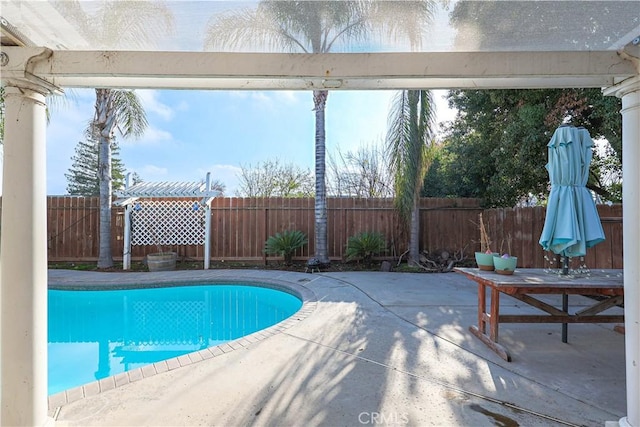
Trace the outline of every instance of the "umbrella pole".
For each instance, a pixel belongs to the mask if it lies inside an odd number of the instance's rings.
[[[567,344],[568,340],[568,324],[566,323],[562,323],[562,342]],[[566,313],[568,313],[568,295],[563,293],[562,298],[562,311]]]
[[[569,256],[562,256],[562,275],[569,275]],[[562,342],[567,344],[568,340],[568,323],[562,323]],[[563,293],[562,298],[562,310],[566,313],[568,313],[568,295]]]

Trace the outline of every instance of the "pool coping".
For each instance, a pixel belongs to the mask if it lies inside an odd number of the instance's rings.
[[[154,273],[124,273],[72,272],[72,277],[64,277],[64,273],[59,276],[50,270],[48,288],[60,290],[108,290],[181,286],[236,284],[240,283],[283,291],[302,299],[302,305],[299,310],[286,319],[269,327],[231,341],[137,368],[59,392],[48,397],[48,411],[57,411],[61,406],[159,374],[214,358],[239,349],[245,348],[282,332],[300,323],[315,311],[318,301],[314,292],[302,284],[310,281],[307,274],[297,273],[270,272],[265,270],[245,272],[238,270],[199,270],[192,279],[183,276],[189,276],[190,271],[182,271]],[[284,279],[290,275],[295,282]]]

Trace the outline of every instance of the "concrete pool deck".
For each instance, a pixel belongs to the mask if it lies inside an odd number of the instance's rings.
[[[404,425],[467,426],[498,425],[509,426],[604,425],[606,421],[617,421],[626,414],[624,351],[624,336],[614,331],[611,324],[569,324],[569,344],[562,343],[560,324],[506,324],[500,326],[500,340],[514,356],[511,364],[501,359],[468,331],[468,327],[477,323],[477,284],[457,273],[431,274],[356,272],[310,274],[267,270],[211,270],[152,273],[104,273],[49,270],[49,285],[149,283],[160,281],[216,281],[235,280],[276,283],[305,288],[308,301],[300,315],[253,338],[232,343],[208,357],[192,356],[186,363],[131,378],[122,385],[88,396],[71,396],[72,403],[51,406],[49,414],[56,417],[58,426],[125,425],[313,426]],[[505,296],[501,304],[502,312],[522,313],[530,309]],[[571,309],[581,304],[581,297],[570,297]]]

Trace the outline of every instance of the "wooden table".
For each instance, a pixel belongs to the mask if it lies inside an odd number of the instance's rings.
[[[469,330],[495,352],[507,361],[511,362],[511,356],[504,346],[498,343],[498,329],[500,323],[563,323],[563,342],[567,342],[566,335],[567,323],[624,323],[624,315],[608,315],[598,314],[607,309],[623,303],[624,293],[622,270],[595,270],[585,277],[562,276],[546,272],[542,269],[516,269],[513,275],[503,275],[490,271],[482,271],[476,268],[456,268],[455,270],[478,283],[478,326],[471,326]],[[507,315],[500,315],[500,293],[508,295],[542,311],[547,314]],[[601,297],[590,306],[572,314],[568,313],[568,298],[569,294],[578,295],[588,295]],[[562,294],[562,308],[558,308],[531,296],[533,294]],[[486,295],[487,286],[490,290],[490,308],[487,312]]]

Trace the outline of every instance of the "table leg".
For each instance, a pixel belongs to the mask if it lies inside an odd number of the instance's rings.
[[[511,362],[511,356],[503,346],[497,343],[498,332],[499,300],[499,292],[492,288],[491,303],[491,312],[487,313],[486,309],[486,286],[478,282],[478,326],[469,326],[470,332],[478,338],[493,351],[497,353],[500,357],[508,362]],[[487,314],[489,315],[489,328],[491,336],[487,335]]]
[[[498,341],[499,314],[499,305],[500,293],[497,289],[493,288],[491,290],[490,315],[490,332],[489,330],[491,340],[497,343]]]
[[[503,359],[508,362],[511,362],[512,360],[511,356],[504,346],[491,340],[486,334],[480,332],[477,327],[473,326],[469,326],[469,331]]]
[[[482,334],[486,334],[486,323],[485,319],[486,313],[486,285],[479,283],[478,286],[478,329]]]
[[[566,323],[562,323],[562,342],[567,344],[568,340],[567,336],[568,334],[568,324]],[[566,313],[568,313],[568,295],[566,294],[562,294],[562,311]]]

